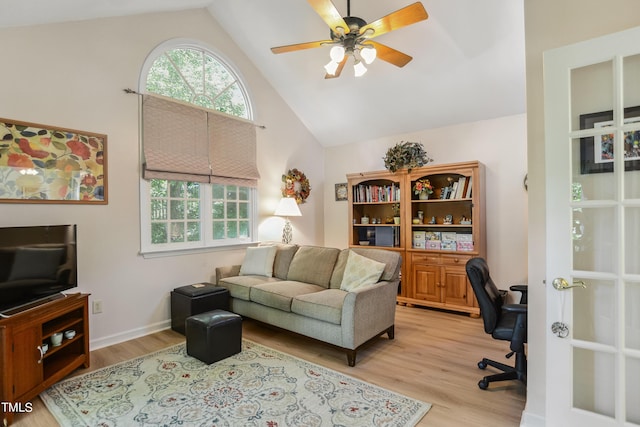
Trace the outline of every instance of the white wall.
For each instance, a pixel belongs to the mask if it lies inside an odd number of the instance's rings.
[[[347,202],[335,202],[334,183],[346,182],[345,174],[363,171],[384,170],[383,158],[388,148],[403,140],[423,143],[434,164],[442,164],[478,160],[485,165],[486,174],[487,260],[491,269],[492,277],[500,288],[507,288],[510,284],[527,282],[527,193],[523,186],[523,180],[527,172],[526,143],[526,114],[428,130],[326,149],[325,166],[325,242],[327,246],[344,247],[348,246],[348,213]]]
[[[109,204],[101,206],[76,205],[0,204],[0,226],[72,223],[78,224],[79,278],[81,289],[92,294],[91,300],[103,300],[103,313],[90,317],[92,349],[167,326],[169,316],[169,291],[175,287],[201,281],[211,281],[215,266],[241,262],[244,250],[232,250],[150,259],[139,256],[139,163],[138,96],[124,94],[123,88],[137,89],[140,71],[145,58],[155,46],[173,37],[201,40],[234,64],[247,84],[254,108],[256,122],[266,126],[267,130],[258,130],[258,164],[261,175],[259,190],[259,239],[280,239],[282,219],[271,217],[280,197],[281,177],[289,168],[296,167],[305,172],[313,188],[307,203],[301,206],[303,217],[292,219],[296,243],[323,244],[323,149],[251,63],[204,9],[183,12],[156,14],[0,30],[4,60],[0,73],[3,88],[0,100],[0,117],[107,134]]]

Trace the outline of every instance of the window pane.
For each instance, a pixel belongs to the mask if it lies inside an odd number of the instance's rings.
[[[200,217],[200,202],[198,201],[188,201],[187,204],[187,219],[199,219]]]
[[[232,115],[246,118],[247,113],[244,101],[244,97],[240,89],[236,83],[215,98],[215,109],[226,113]]]
[[[187,187],[187,196],[188,198],[199,199],[200,197],[200,184],[196,182],[188,182],[186,183]]]
[[[249,221],[240,221],[239,224],[239,233],[240,237],[245,238],[249,237]]]
[[[167,243],[167,235],[168,237],[167,228],[167,223],[151,223],[151,234],[152,244],[158,244]]]
[[[185,223],[183,222],[174,222],[172,223],[171,224],[171,242],[184,242],[185,240]]]
[[[237,238],[238,236],[238,222],[236,221],[228,221],[227,224],[227,237],[230,238]]]
[[[152,200],[151,205],[152,205],[151,214],[151,220],[167,220],[167,200]]]
[[[225,223],[220,221],[217,221],[213,223],[213,239],[219,240],[220,239],[224,239],[225,237]]]
[[[250,192],[250,188],[246,187],[239,187],[239,200],[248,201],[249,199]]]
[[[249,205],[246,203],[240,203],[238,204],[239,210],[239,218],[244,219],[248,219],[249,217]]]
[[[184,196],[184,183],[180,181],[170,181],[169,185],[170,189],[170,197],[179,198],[185,197]]]
[[[238,196],[237,195],[238,193],[237,186],[228,186],[226,187],[227,193],[227,200],[237,200]]]
[[[200,223],[198,222],[188,222],[187,225],[187,241],[194,242],[194,241],[198,241],[201,239],[200,232]]]
[[[212,193],[213,199],[224,199],[224,186],[219,184],[213,184]]]
[[[185,217],[185,213],[184,202],[181,200],[171,200],[170,204],[171,210],[170,218],[173,219],[184,219]]]
[[[238,213],[237,204],[232,202],[228,202],[227,205],[227,218],[229,219],[233,219],[237,218]]]
[[[213,202],[213,207],[212,218],[215,219],[224,219],[224,202],[220,201],[217,201]]]
[[[152,198],[159,197],[167,197],[167,186],[168,182],[165,180],[154,179],[150,181],[151,191],[151,196]]]

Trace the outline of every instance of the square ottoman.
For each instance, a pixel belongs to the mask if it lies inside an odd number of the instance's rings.
[[[222,310],[215,310],[188,317],[186,321],[186,342],[187,354],[209,364],[213,363],[238,353],[241,351],[242,331],[242,319],[239,315]]]
[[[216,309],[228,310],[229,306],[229,293],[226,288],[216,286],[210,283],[199,283],[197,284],[189,285],[176,288],[171,292],[171,327],[175,331],[185,335],[185,321],[187,317],[197,314]]]

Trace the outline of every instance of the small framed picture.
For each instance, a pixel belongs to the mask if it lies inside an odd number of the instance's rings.
[[[335,184],[335,200],[338,201],[347,201],[348,199],[348,184],[346,183],[339,183]]]

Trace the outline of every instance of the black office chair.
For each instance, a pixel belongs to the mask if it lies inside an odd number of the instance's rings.
[[[482,258],[477,257],[468,261],[466,265],[466,271],[479,305],[484,324],[485,332],[492,335],[493,339],[509,341],[511,352],[506,355],[507,359],[515,354],[516,358],[514,367],[485,358],[478,362],[478,367],[483,370],[489,365],[503,371],[502,373],[486,376],[477,384],[483,390],[488,388],[490,382],[518,379],[526,385],[526,379],[527,363],[524,345],[527,341],[527,304],[503,304],[508,292],[499,290],[491,279],[486,261]],[[521,292],[521,301],[527,301],[527,290],[526,285],[516,285],[511,287],[512,290]]]

